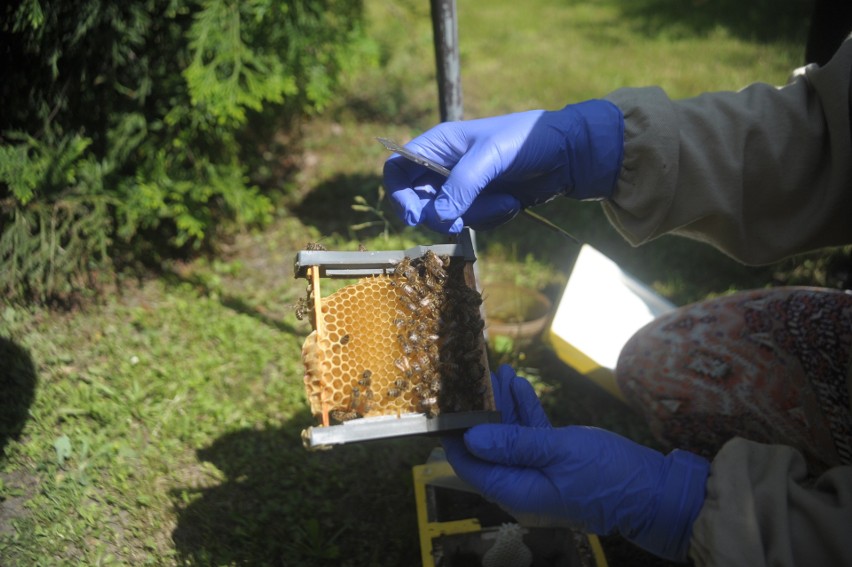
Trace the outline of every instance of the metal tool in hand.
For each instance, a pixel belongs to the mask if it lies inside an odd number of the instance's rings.
[[[388,150],[396,153],[411,161],[446,177],[450,175],[451,170],[443,166],[432,160],[415,153],[389,139],[381,137],[375,138]],[[551,221],[542,216],[527,209],[523,209],[520,211],[531,219],[542,225],[561,234],[577,244],[581,244],[579,240],[571,234]]]

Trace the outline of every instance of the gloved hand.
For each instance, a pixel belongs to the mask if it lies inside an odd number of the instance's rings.
[[[561,194],[580,199],[603,199],[611,197],[621,165],[623,152],[623,115],[615,105],[603,100],[592,100],[551,111],[537,110],[476,120],[442,123],[406,144],[407,148],[452,170],[448,179],[395,154],[385,162],[384,183],[392,202],[404,221],[411,226],[422,224],[442,233],[458,233],[464,225],[479,229],[491,228],[512,219],[521,209],[543,203]]]
[[[501,412],[501,419],[502,423],[544,428],[551,428],[550,423],[538,398],[531,384],[525,378],[518,376],[510,365],[504,364],[499,366],[496,372],[491,374],[492,386],[496,409]]]
[[[501,368],[493,378],[496,401],[508,422],[473,427],[461,437],[444,439],[444,447],[449,461],[459,477],[476,488],[487,498],[497,502],[515,515],[533,514],[566,520],[578,527],[597,534],[609,534],[616,530],[629,540],[659,556],[682,561],[686,559],[692,526],[704,502],[709,463],[699,456],[683,451],[675,451],[666,456],[608,431],[589,427],[574,426],[555,428],[541,422],[542,413],[532,408],[535,395],[532,389],[515,383],[524,380]]]

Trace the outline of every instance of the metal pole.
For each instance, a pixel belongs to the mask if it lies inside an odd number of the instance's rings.
[[[458,30],[458,21],[455,0],[430,0],[433,29],[433,37],[436,59],[439,99],[440,117],[442,122],[463,120],[463,104],[461,82]],[[482,291],[481,286],[478,263],[474,263],[473,268],[477,291]],[[471,229],[469,233],[474,254],[477,252],[476,233]],[[484,303],[480,306],[481,317],[485,321],[485,308]],[[482,332],[487,340],[487,331]]]
[[[441,121],[454,121],[461,120],[463,116],[463,110],[458,39],[458,24],[455,0],[430,0],[433,29],[433,35],[436,58]]]

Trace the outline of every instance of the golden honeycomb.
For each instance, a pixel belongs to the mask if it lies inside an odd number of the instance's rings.
[[[312,414],[339,422],[360,417],[417,412],[436,414],[440,411],[484,410],[491,393],[481,334],[483,325],[479,312],[481,297],[464,281],[464,262],[451,265],[450,259],[427,252],[422,259],[404,259],[391,273],[363,278],[320,300],[313,331],[303,344],[302,357],[305,368],[304,382]]]

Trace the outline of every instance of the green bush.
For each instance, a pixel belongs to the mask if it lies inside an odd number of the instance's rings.
[[[199,0],[138,0],[129,2],[21,0],[0,8],[3,79],[0,83],[0,266],[0,294],[42,298],[76,288],[84,272],[109,262],[113,256],[165,247],[199,247],[223,227],[268,221],[274,206],[269,194],[249,180],[259,135],[247,132],[251,125],[263,124],[267,134],[292,122],[293,118],[322,110],[333,98],[340,76],[360,62],[370,44],[361,31],[362,5],[348,0]]]

